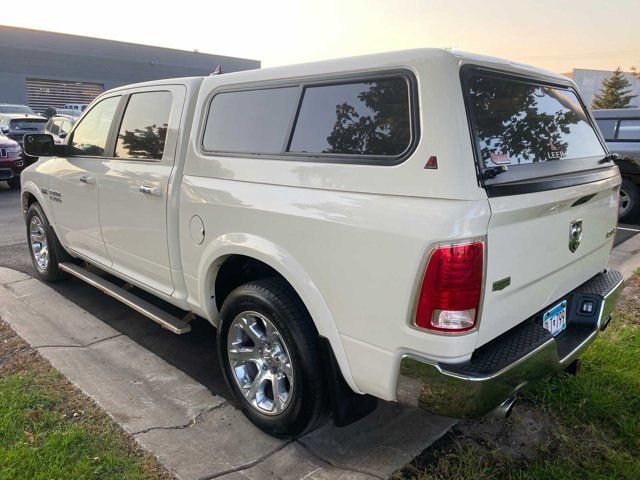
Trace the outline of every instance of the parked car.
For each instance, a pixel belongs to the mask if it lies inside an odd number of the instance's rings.
[[[31,108],[26,105],[16,104],[10,104],[0,103],[0,114],[12,113],[23,114],[35,115],[36,113]]]
[[[640,219],[640,108],[592,110],[597,122],[610,150],[618,154],[619,158],[614,161],[620,170],[622,177],[622,183],[620,191],[620,203],[619,218],[621,222],[631,221]]]
[[[24,161],[22,157],[22,150],[19,144],[13,140],[1,134],[0,135],[0,181],[6,181],[11,189],[20,189],[20,174],[24,168]]]
[[[60,107],[47,107],[42,114],[45,118],[49,118],[60,115],[71,116],[76,117],[80,116],[81,112],[75,111],[77,110],[68,109]]]
[[[51,134],[56,144],[65,143],[67,136],[77,119],[75,116],[63,115],[58,115],[50,118],[44,128],[44,133]]]
[[[47,119],[39,115],[15,113],[8,113],[6,114],[0,114],[0,133],[22,144],[23,136],[28,133],[42,132],[47,121]]]
[[[248,418],[265,431],[278,436],[295,436],[322,422],[329,408],[339,426],[370,413],[379,397],[456,418],[477,417],[495,409],[508,414],[518,390],[527,382],[565,370],[576,373],[580,355],[607,325],[624,281],[620,273],[606,269],[616,230],[620,177],[573,82],[564,76],[498,59],[437,49],[423,49],[195,78],[172,79],[120,87],[99,96],[72,129],[66,145],[56,145],[49,134],[25,135],[26,152],[43,158],[23,172],[22,201],[34,266],[40,279],[53,282],[70,274],[89,282],[176,333],[189,332],[190,323],[152,305],[82,265],[82,260],[217,326],[218,358],[231,392]]]

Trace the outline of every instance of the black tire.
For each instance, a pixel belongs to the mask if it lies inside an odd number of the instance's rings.
[[[232,291],[224,301],[221,311],[221,320],[218,330],[217,340],[219,360],[228,386],[241,410],[255,425],[270,435],[282,438],[289,438],[314,429],[324,421],[328,415],[326,391],[321,359],[318,334],[312,321],[300,299],[282,278],[273,277],[244,284]],[[241,313],[250,311],[258,313],[269,319],[279,333],[287,349],[293,368],[292,376],[294,381],[287,407],[281,413],[268,415],[260,411],[244,397],[232,371],[227,344],[231,324]]]
[[[619,217],[620,222],[626,222],[630,220],[635,220],[640,214],[640,187],[634,183],[630,178],[623,178],[621,187],[620,189],[621,201],[626,203],[624,210],[623,211],[623,206],[622,202]]]
[[[7,179],[8,186],[13,190],[19,189],[21,188],[20,177],[15,177],[8,180]]]
[[[69,277],[66,273],[60,270],[58,266],[60,261],[70,260],[70,257],[61,245],[42,208],[38,202],[31,204],[28,210],[26,220],[26,229],[28,245],[33,265],[39,278],[44,281],[49,282],[54,282]],[[43,235],[46,240],[48,253],[48,261],[44,267],[37,261],[30,235],[30,226],[35,216],[38,219],[42,227]]]

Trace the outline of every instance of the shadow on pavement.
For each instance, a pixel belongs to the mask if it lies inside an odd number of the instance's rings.
[[[116,300],[104,294],[95,288],[77,279],[72,279],[50,284],[52,288],[90,313],[193,378],[216,394],[229,399],[229,395],[218,363],[215,342],[215,328],[202,318],[197,318],[191,323],[193,331],[182,335],[175,335]],[[35,272],[32,266],[26,243],[0,247],[0,265],[24,272],[35,277]],[[133,289],[132,292],[180,317],[181,311],[138,289]],[[121,281],[111,277],[112,282],[122,285]]]

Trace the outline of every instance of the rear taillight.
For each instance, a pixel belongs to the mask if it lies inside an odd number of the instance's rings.
[[[483,271],[484,243],[480,241],[464,244],[442,246],[435,249],[430,255],[418,298],[415,320],[415,325],[422,328],[444,332],[454,333],[463,332],[474,328],[476,324],[482,289]]]

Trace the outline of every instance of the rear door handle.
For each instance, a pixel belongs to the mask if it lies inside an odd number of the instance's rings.
[[[96,178],[93,176],[84,175],[79,178],[81,182],[90,185],[95,185],[96,181]]]
[[[147,194],[160,197],[162,192],[161,188],[156,186],[139,185],[139,191],[144,194]]]

